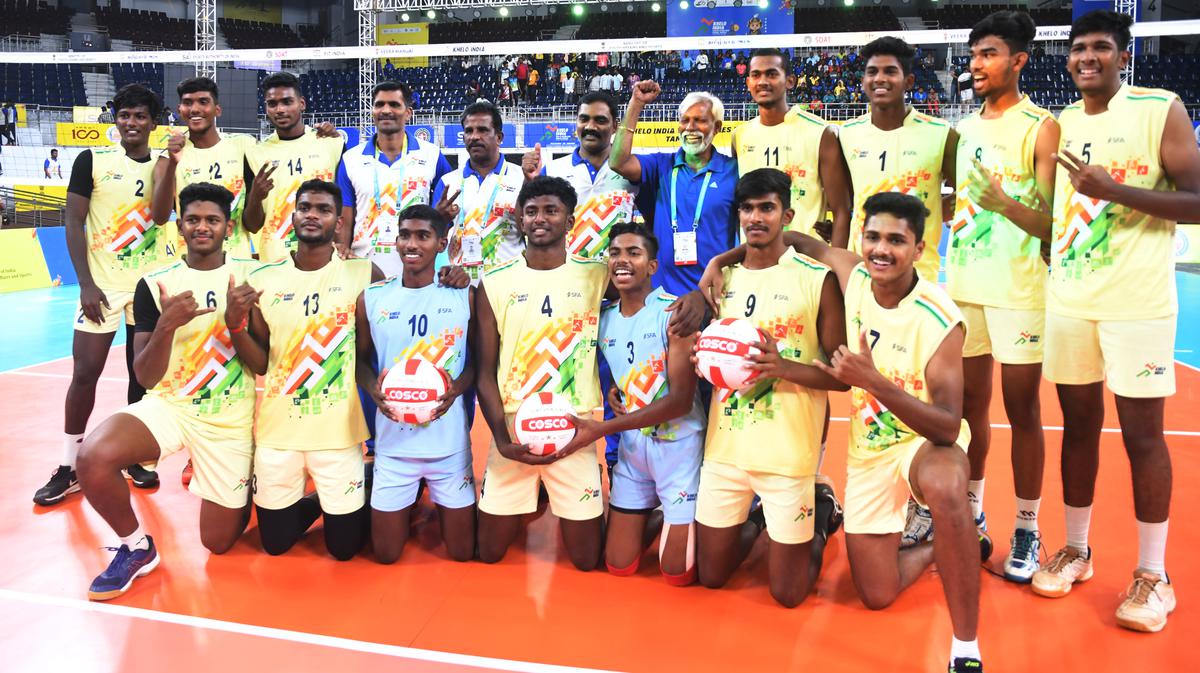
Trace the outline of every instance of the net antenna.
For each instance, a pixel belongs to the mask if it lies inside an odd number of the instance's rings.
[[[1121,71],[1121,79],[1124,83],[1132,85],[1134,80],[1136,56],[1138,52],[1138,41],[1135,37],[1131,42],[1129,46],[1130,56],[1127,66]],[[1138,8],[1138,0],[1114,0],[1114,11],[1120,13],[1128,15],[1136,21]]]

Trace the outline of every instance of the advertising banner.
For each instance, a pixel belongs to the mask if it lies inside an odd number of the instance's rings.
[[[402,23],[400,24],[388,24],[378,25],[376,29],[376,45],[406,45],[419,44],[424,45],[429,43],[429,23]],[[398,68],[423,67],[428,66],[428,57],[420,56],[418,57],[406,57],[383,59]]]
[[[451,149],[464,149],[465,145],[463,141],[463,131],[461,125],[447,125],[444,127],[445,135],[443,147]],[[503,138],[500,145],[501,148],[512,149],[517,147],[516,140],[516,128],[514,124],[506,123],[502,126]]]
[[[524,145],[530,147],[539,144],[544,148],[553,149],[572,149],[576,147],[578,142],[575,136],[575,123],[541,123],[525,123],[524,128]]]
[[[96,123],[102,111],[102,107],[90,106],[74,106],[72,110],[72,121],[78,123]]]
[[[688,0],[683,3],[667,1],[667,37],[688,37],[703,36],[720,37],[777,34],[790,34],[794,32],[793,0],[770,0],[762,4],[757,0]]]
[[[677,149],[680,145],[679,141],[678,126],[677,122],[639,122],[635,129],[634,148]],[[728,151],[731,141],[732,130],[744,122],[732,121],[727,121],[722,126],[721,130],[714,139],[714,146]]]
[[[29,228],[0,230],[0,292],[5,292],[48,287],[52,284],[43,254],[38,240],[37,229]]]
[[[102,147],[120,143],[120,138],[117,128],[111,124],[89,123],[76,123],[58,122],[56,126],[56,144],[65,147]],[[156,149],[162,149],[166,147],[167,140],[172,132],[185,133],[188,127],[178,126],[173,127],[160,125],[151,133],[150,147]]]

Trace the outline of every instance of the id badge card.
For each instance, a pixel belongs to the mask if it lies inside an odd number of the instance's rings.
[[[374,245],[374,253],[379,254],[390,254],[395,250],[398,231],[393,227],[389,225],[385,225],[381,227],[377,233]]]
[[[698,264],[696,232],[692,231],[685,232],[676,230],[673,234],[674,260],[676,266],[694,265]]]
[[[479,266],[483,264],[482,240],[480,235],[473,233],[469,233],[463,235],[462,244],[462,260],[464,266]]]

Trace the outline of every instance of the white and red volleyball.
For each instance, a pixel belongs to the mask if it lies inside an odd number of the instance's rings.
[[[410,358],[396,364],[389,370],[382,383],[381,393],[392,412],[404,422],[411,424],[429,423],[438,404],[438,399],[449,390],[450,379],[444,370],[422,358]]]
[[[514,428],[517,442],[529,447],[531,452],[538,455],[548,455],[564,447],[574,437],[576,430],[572,416],[574,409],[567,399],[557,394],[549,392],[538,392],[524,400],[516,412],[514,423]]]
[[[737,390],[747,387],[758,378],[759,372],[751,368],[745,357],[763,352],[751,344],[767,341],[766,335],[752,323],[744,319],[727,318],[714,321],[702,331],[698,340],[696,353],[698,371],[704,378],[718,388]]]

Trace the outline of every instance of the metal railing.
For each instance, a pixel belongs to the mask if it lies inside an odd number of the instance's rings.
[[[65,222],[65,198],[61,198],[24,190],[18,190],[8,186],[0,186],[0,200],[5,206],[0,212],[0,224],[4,229],[55,226],[62,226]]]

